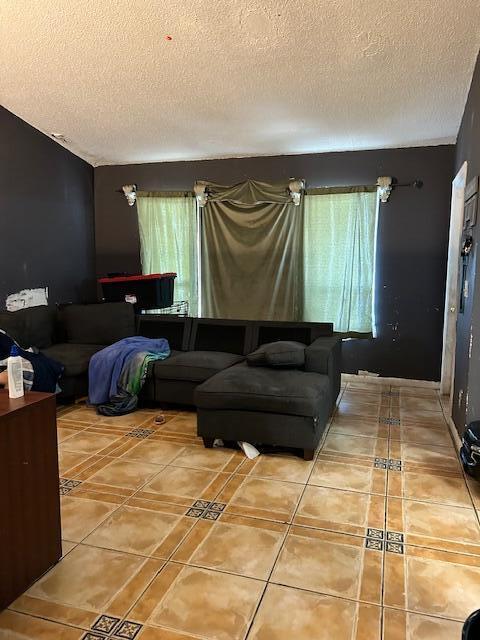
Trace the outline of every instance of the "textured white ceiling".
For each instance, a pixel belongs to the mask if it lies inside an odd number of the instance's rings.
[[[5,107],[46,133],[59,132],[69,138],[71,150],[96,165],[254,155],[284,154],[437,144],[455,141],[480,43],[480,1],[470,0],[162,0],[0,0],[0,101]]]

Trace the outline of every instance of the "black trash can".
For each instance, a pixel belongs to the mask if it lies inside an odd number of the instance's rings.
[[[460,456],[464,470],[470,476],[480,480],[480,421],[475,421],[470,423],[464,433],[462,440],[462,445],[460,451]]]
[[[480,609],[471,614],[464,624],[462,635],[462,640],[480,640]]]

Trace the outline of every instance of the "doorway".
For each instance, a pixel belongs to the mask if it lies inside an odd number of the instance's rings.
[[[452,183],[452,192],[449,239],[444,317],[443,343],[440,394],[450,397],[450,410],[452,403],[453,386],[454,380],[456,337],[456,327],[458,312],[460,255],[464,216],[464,208],[465,190],[467,178],[467,162],[464,162]]]

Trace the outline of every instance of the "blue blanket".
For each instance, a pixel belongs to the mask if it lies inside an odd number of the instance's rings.
[[[94,405],[106,404],[123,389],[119,383],[123,372],[131,369],[131,362],[142,363],[143,370],[148,362],[167,358],[170,354],[170,348],[167,340],[162,338],[158,339],[152,339],[139,336],[134,336],[119,341],[94,354],[90,361],[89,368],[89,402]],[[146,372],[142,370],[133,374],[137,380]]]

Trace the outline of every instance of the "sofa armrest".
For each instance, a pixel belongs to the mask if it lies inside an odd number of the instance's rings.
[[[305,371],[320,373],[328,376],[330,380],[331,396],[331,406],[333,407],[340,392],[341,380],[341,362],[342,340],[339,336],[319,337],[305,349]]]

